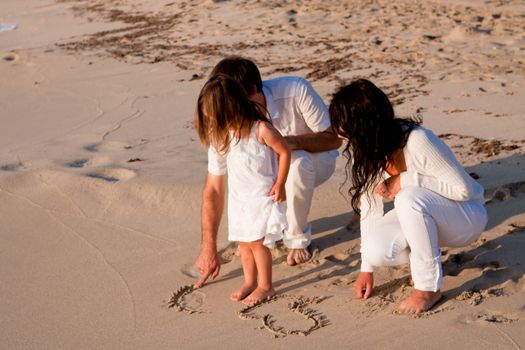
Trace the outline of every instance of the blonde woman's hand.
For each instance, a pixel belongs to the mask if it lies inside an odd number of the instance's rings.
[[[269,193],[269,196],[273,197],[273,201],[277,203],[280,203],[286,201],[286,193],[284,184],[282,185],[277,183],[273,185],[273,186]]]
[[[375,187],[375,192],[386,200],[388,201],[393,199],[401,189],[400,179],[400,175],[396,175],[389,178]]]
[[[373,273],[369,272],[361,272],[358,277],[354,284],[354,288],[356,291],[356,297],[360,299],[366,299],[372,294],[373,284]]]

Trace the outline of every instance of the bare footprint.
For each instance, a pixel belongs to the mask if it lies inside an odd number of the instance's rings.
[[[340,265],[345,265],[345,267],[348,263],[347,258],[348,260],[349,256],[348,254],[340,253],[339,254],[335,254],[326,256],[323,258],[326,260],[334,263]]]
[[[71,168],[80,168],[95,167],[99,167],[106,166],[112,162],[110,158],[105,156],[92,156],[94,157],[84,158],[80,158],[74,159],[65,163],[64,165]]]
[[[196,267],[194,263],[188,263],[183,266],[180,271],[185,275],[189,277],[196,278],[200,278],[200,274],[197,267]]]
[[[19,55],[13,52],[8,52],[10,53],[0,53],[1,56],[3,61],[8,62],[10,63],[15,62],[19,60]]]
[[[229,263],[234,260],[235,256],[239,255],[236,242],[232,242],[225,247],[226,248],[221,249],[218,253],[221,260],[221,264],[225,264]]]
[[[500,288],[493,289],[489,289],[479,290],[479,291],[471,289],[464,291],[459,295],[455,299],[459,301],[466,301],[469,305],[474,306],[478,305],[484,301],[488,298],[492,296],[501,296],[505,294],[504,290]]]
[[[19,170],[25,166],[20,162],[18,163],[13,163],[7,164],[0,166],[0,171],[9,171],[7,172],[15,171]]]
[[[106,168],[108,169],[103,169],[85,174],[85,176],[106,181],[106,182],[115,183],[121,181],[129,180],[137,174],[133,171],[128,169],[122,168]]]
[[[493,323],[509,323],[517,321],[518,319],[514,317],[488,312],[481,312],[474,315],[474,319],[475,321],[479,321]]]
[[[84,147],[84,151],[85,150],[89,152],[98,152],[99,148],[99,144],[90,144],[92,145],[88,145]]]
[[[86,166],[87,165],[88,159],[77,159],[66,163],[65,165],[68,167],[73,168],[82,168]]]

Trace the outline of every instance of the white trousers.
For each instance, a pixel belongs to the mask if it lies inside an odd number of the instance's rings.
[[[462,247],[474,242],[485,228],[487,221],[487,212],[483,205],[471,200],[462,202],[450,200],[432,191],[417,187],[409,187],[400,191],[395,198],[393,209],[371,225],[369,232],[362,233],[361,251],[363,260],[373,266],[391,266],[410,263],[411,273],[415,288],[419,290],[436,292],[441,288],[443,275],[442,271],[440,247]]]
[[[307,219],[309,214],[315,187],[325,182],[334,173],[337,155],[334,151],[326,152],[312,153],[302,150],[292,152],[290,168],[285,188],[287,197],[287,212],[288,229],[285,233],[283,241],[288,248],[293,249],[299,249],[309,247],[311,240],[311,226]]]

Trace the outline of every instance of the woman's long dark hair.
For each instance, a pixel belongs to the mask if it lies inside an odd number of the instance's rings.
[[[329,110],[332,127],[335,132],[349,140],[343,152],[347,159],[346,170],[346,182],[349,176],[349,171],[351,167],[352,184],[348,192],[351,197],[351,205],[355,212],[359,213],[359,203],[361,196],[371,190],[387,167],[387,162],[392,162],[395,151],[404,147],[413,128],[421,123],[421,120],[395,118],[393,107],[385,93],[368,80],[360,79],[352,82],[348,85],[341,88],[335,93],[330,104]]]

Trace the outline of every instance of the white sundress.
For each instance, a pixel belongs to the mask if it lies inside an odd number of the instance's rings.
[[[276,180],[278,167],[277,162],[277,156],[271,148],[259,142],[256,137],[259,122],[255,122],[248,138],[242,138],[238,141],[232,140],[227,157],[228,189],[228,220],[229,234],[228,238],[230,241],[251,242],[264,238],[263,244],[270,248],[275,247],[275,242],[283,238],[283,231],[287,226],[284,203],[276,203],[268,194]]]

